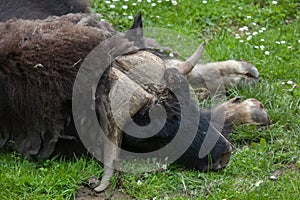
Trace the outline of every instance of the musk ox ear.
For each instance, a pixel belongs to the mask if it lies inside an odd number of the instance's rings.
[[[126,38],[127,37],[129,41],[133,41],[136,46],[142,49],[144,49],[144,44],[143,31],[143,27],[142,16],[140,12],[134,17],[134,22],[130,29],[129,30],[126,34]]]
[[[130,29],[130,30],[139,28],[142,29],[143,28],[142,17],[141,12],[139,12],[134,18],[134,22],[131,28]]]

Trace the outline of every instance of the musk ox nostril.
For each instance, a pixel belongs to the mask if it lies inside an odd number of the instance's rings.
[[[222,154],[220,156],[214,163],[213,166],[213,170],[219,170],[227,166],[229,162],[232,150],[233,150],[231,143],[229,141],[225,141],[226,149],[226,151]]]
[[[225,152],[222,156],[222,159],[220,161],[220,165],[223,167],[225,167],[229,162],[231,154],[231,151],[230,151],[226,153]]]
[[[213,166],[213,170],[219,170],[227,166],[229,162],[231,154],[232,147],[230,150],[225,153],[221,155],[221,157],[216,161],[218,162],[215,162]]]
[[[222,168],[226,166],[228,163],[229,162],[232,150],[233,150],[232,145],[230,142],[226,141],[226,143],[227,151],[223,154],[222,155],[220,160],[220,164],[222,167]]]

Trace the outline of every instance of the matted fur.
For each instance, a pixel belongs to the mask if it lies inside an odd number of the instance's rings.
[[[46,158],[54,151],[55,144],[59,137],[69,137],[63,134],[63,129],[69,122],[72,116],[65,116],[65,102],[71,99],[72,95],[72,88],[76,75],[81,63],[90,51],[94,48],[102,41],[116,33],[114,29],[106,22],[99,22],[96,27],[80,25],[80,21],[84,15],[78,14],[71,14],[61,17],[51,17],[45,20],[37,20],[33,21],[25,20],[10,20],[4,23],[0,23],[0,81],[1,85],[0,98],[0,147],[8,146],[10,147],[15,146],[19,147],[18,151],[28,157],[33,155],[38,158]],[[10,140],[16,141],[16,145],[6,144]]]
[[[0,21],[5,21],[12,18],[29,19],[44,19],[50,16],[58,16],[65,15],[69,13],[85,13],[89,11],[88,4],[88,0],[0,0]]]

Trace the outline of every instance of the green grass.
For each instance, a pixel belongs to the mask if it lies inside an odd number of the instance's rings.
[[[61,159],[57,159],[47,160],[43,162],[31,162],[22,158],[20,155],[14,154],[5,154],[1,153],[0,156],[0,176],[0,195],[1,199],[69,199],[75,197],[75,192],[77,191],[79,183],[93,175],[101,176],[102,168],[95,160],[89,160],[86,158],[77,159],[76,161],[65,161]]]
[[[189,171],[177,166],[172,165],[162,172],[153,172],[137,174],[121,173],[113,177],[111,188],[115,187],[129,196],[138,199],[286,199],[300,199],[300,101],[300,2],[296,0],[286,0],[278,1],[276,5],[269,0],[214,1],[210,0],[205,4],[200,1],[177,0],[177,6],[165,0],[160,3],[156,0],[150,3],[144,0],[140,3],[135,0],[126,2],[122,0],[105,3],[99,0],[95,0],[92,6],[94,12],[102,13],[103,17],[115,26],[118,31],[126,31],[132,24],[131,17],[141,11],[143,15],[144,27],[158,27],[167,28],[186,35],[199,43],[205,39],[210,39],[205,51],[213,61],[232,59],[241,59],[252,62],[260,71],[261,80],[257,87],[231,91],[232,96],[240,95],[244,98],[256,98],[264,104],[270,116],[272,124],[267,130],[253,126],[239,126],[230,137],[235,147],[229,166],[220,172],[201,173],[194,171]],[[3,153],[0,156],[0,199],[73,199],[78,185],[91,175],[101,177],[102,167],[96,161],[86,158],[81,158],[75,161],[66,161],[56,158],[39,163],[24,160],[20,155]],[[269,178],[275,170],[282,172],[276,181]],[[259,32],[248,41],[246,32]],[[298,85],[295,89],[291,90],[290,81]],[[248,31],[238,31],[242,26],[248,26]],[[128,5],[128,9],[123,9],[122,5]],[[237,33],[241,38],[235,38]],[[112,4],[116,8],[109,8]],[[151,3],[157,4],[152,7]],[[269,55],[264,54],[268,51]]]

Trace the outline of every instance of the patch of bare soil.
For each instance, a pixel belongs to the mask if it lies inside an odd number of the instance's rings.
[[[293,171],[300,170],[299,167],[297,167],[295,163],[291,163],[285,166],[280,169],[276,169],[275,171],[272,171],[270,177],[269,177],[270,179],[275,181],[278,180],[278,179],[281,175],[290,171]]]
[[[115,189],[107,189],[103,192],[99,193],[95,192],[93,189],[100,184],[100,180],[96,177],[92,176],[85,181],[84,184],[80,185],[80,186],[76,194],[76,199],[79,200],[104,200],[108,199],[111,200],[111,199],[115,200],[119,200],[132,199],[131,197],[124,193],[120,192],[117,188]]]
[[[94,192],[90,187],[86,186],[81,186],[78,190],[76,194],[76,200],[108,200],[112,199],[116,200],[120,200],[133,199],[129,196],[119,191],[118,189],[110,190],[109,189],[104,192],[98,193]]]

